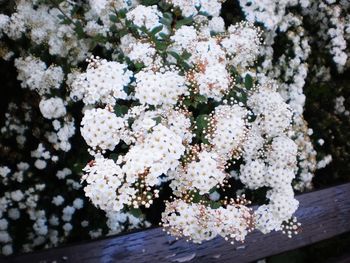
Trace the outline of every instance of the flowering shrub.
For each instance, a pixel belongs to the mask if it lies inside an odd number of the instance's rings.
[[[254,80],[249,71],[259,53],[261,32],[251,24],[243,22],[230,26],[226,29],[217,9],[221,3],[212,0],[213,8],[195,2],[184,5],[171,1],[155,5],[138,5],[134,8],[114,10],[108,4],[102,9],[117,20],[121,36],[121,52],[110,61],[96,57],[91,57],[86,71],[76,75],[71,85],[74,95],[86,105],[82,122],[82,134],[90,148],[89,152],[95,159],[84,168],[85,193],[95,205],[106,211],[119,211],[126,207],[150,207],[159,195],[159,187],[168,182],[175,198],[166,202],[165,211],[162,215],[162,226],[175,236],[183,236],[198,243],[220,235],[232,241],[243,241],[248,232],[255,227],[265,233],[292,227],[286,226],[298,206],[292,187],[297,168],[297,146],[291,138],[292,111],[277,91],[277,84],[262,77]],[[241,181],[246,188],[255,189],[268,187],[267,196],[269,203],[261,206],[255,211],[246,206],[250,203],[243,196],[236,199],[224,194],[236,181]],[[288,231],[289,236],[295,231]]]
[[[345,73],[349,66],[347,41],[350,37],[349,3],[342,1],[236,1],[243,14],[241,21],[236,17],[223,19],[220,15],[238,11],[227,7],[234,1],[227,1],[225,9],[221,0],[109,0],[73,1],[51,0],[17,0],[14,7],[9,2],[0,17],[0,55],[5,60],[14,61],[23,95],[9,104],[1,132],[1,153],[5,161],[0,167],[1,180],[0,211],[0,235],[1,253],[7,255],[15,251],[29,251],[35,248],[56,246],[61,243],[84,238],[116,233],[132,228],[149,226],[144,215],[155,202],[164,202],[165,210],[161,216],[161,225],[172,235],[199,243],[219,235],[232,242],[242,241],[254,227],[265,233],[282,230],[289,236],[296,233],[299,227],[293,215],[298,207],[293,190],[311,189],[314,170],[327,165],[333,158],[322,149],[323,139],[316,138],[317,150],[322,153],[316,162],[312,133],[303,117],[306,87],[319,84],[327,85],[339,74]],[[336,114],[347,117],[346,100],[339,91],[334,99]],[[263,204],[254,210],[248,206],[252,200]],[[17,233],[21,224],[26,225],[25,235]],[[167,191],[171,192],[172,198],[163,198]],[[94,209],[90,202],[101,210]]]

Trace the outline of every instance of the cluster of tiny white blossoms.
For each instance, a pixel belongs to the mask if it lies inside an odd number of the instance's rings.
[[[316,153],[310,137],[313,133],[312,129],[309,129],[302,115],[304,110],[305,100],[304,90],[308,80],[319,86],[321,82],[328,81],[331,77],[332,62],[325,57],[331,57],[336,68],[340,72],[347,68],[349,48],[347,47],[348,35],[346,30],[348,22],[347,17],[349,5],[346,1],[323,1],[315,2],[306,0],[300,1],[258,1],[254,2],[243,0],[239,0],[240,4],[247,20],[251,22],[257,22],[262,24],[266,30],[264,32],[264,45],[260,54],[262,61],[258,69],[259,77],[263,79],[267,77],[281,80],[279,91],[283,98],[295,111],[293,127],[293,137],[298,145],[300,156],[298,160],[299,172],[295,188],[299,190],[312,187],[313,174],[316,168]],[[290,44],[286,45],[277,42],[281,39],[285,39]],[[292,11],[291,7],[298,7],[299,12]]]
[[[92,109],[85,111],[84,116],[81,123],[81,133],[89,147],[94,148],[98,147],[100,149],[104,150],[108,149],[113,151],[115,147],[120,141],[121,136],[122,138],[123,129],[125,126],[125,120],[117,116],[106,109]]]
[[[150,69],[146,69],[139,72],[135,75],[136,80],[135,91],[135,98],[139,100],[141,104],[145,104],[157,106],[158,105],[175,105],[180,95],[187,95],[188,91],[186,85],[186,81],[185,77],[180,75],[176,69],[169,69],[161,68],[158,73]]]
[[[214,209],[198,203],[189,203],[179,199],[167,204],[166,208],[162,215],[163,219],[163,227],[168,228],[168,233],[176,237],[183,237],[196,243],[200,243],[204,241],[213,239],[218,235],[223,237],[226,240],[230,240],[232,244],[236,241],[243,242],[247,234],[252,230],[254,223],[251,215],[252,211],[240,200],[230,200],[225,206]]]
[[[89,63],[89,66],[85,73],[79,75],[79,77],[73,83],[70,95],[73,100],[78,100],[82,99],[86,105],[91,104],[102,103],[114,105],[116,99],[125,99],[127,95],[123,89],[123,88],[129,84],[132,75],[125,64],[123,64],[116,62],[109,62],[105,60],[94,60]]]
[[[290,236],[298,229],[298,224],[292,216],[298,206],[291,185],[297,190],[312,189],[313,172],[332,162],[332,156],[326,154],[318,163],[311,139],[312,133],[302,115],[305,103],[304,86],[309,82],[316,84],[332,79],[335,71],[341,73],[349,68],[350,19],[348,2],[328,0],[316,2],[305,0],[254,1],[238,0],[247,21],[228,26],[220,14],[223,0],[178,0],[152,1],[152,6],[141,0],[40,1],[16,0],[8,13],[0,15],[0,57],[15,64],[24,97],[9,105],[1,132],[1,154],[11,161],[0,166],[0,179],[6,190],[0,197],[0,253],[11,254],[14,247],[29,251],[39,246],[52,247],[64,242],[76,231],[95,237],[109,233],[149,225],[126,210],[130,208],[140,214],[141,209],[150,207],[160,195],[159,189],[170,186],[175,199],[166,202],[166,210],[162,217],[163,227],[173,235],[198,242],[220,236],[233,241],[243,241],[250,229],[257,228],[265,233],[280,229]],[[236,199],[225,195],[236,191],[238,197],[246,189],[258,191],[262,187],[268,187],[268,203],[252,211],[244,197]],[[89,203],[83,201],[83,191],[91,201],[106,212],[106,226],[97,228],[88,215]],[[15,224],[29,217],[28,239],[19,240],[11,234]],[[338,115],[347,115],[343,97],[337,95],[335,110]],[[84,187],[79,183],[81,167],[86,165],[85,151],[95,158],[84,169]],[[80,131],[89,149],[84,149],[75,136],[82,115]],[[78,209],[87,215],[78,225],[74,218]],[[58,185],[67,191],[51,193],[52,185]],[[8,143],[17,141],[17,153]],[[257,22],[263,27],[263,31],[252,25]],[[245,189],[236,189],[242,182]],[[49,204],[40,201],[43,195]],[[84,58],[89,65],[84,69]]]
[[[211,1],[201,0],[166,0],[167,2],[171,4],[176,8],[180,9],[183,16],[185,17],[189,17],[197,15],[199,15],[200,12],[204,13],[209,16],[217,17],[220,15],[221,5],[224,1],[216,0]]]
[[[105,90],[108,95],[97,92],[86,94],[83,90],[76,94],[67,87],[77,73],[76,66],[85,59],[96,46],[93,37],[107,36],[108,27],[98,24],[98,20],[90,6],[86,3],[70,1],[30,1],[18,0],[1,4],[9,7],[1,9],[0,20],[0,57],[8,62],[1,63],[1,69],[5,64],[7,69],[5,76],[14,74],[17,68],[17,80],[20,85],[16,85],[15,78],[11,85],[9,94],[15,94],[8,106],[8,111],[1,115],[0,143],[1,155],[0,182],[2,191],[0,195],[0,254],[8,255],[13,253],[26,252],[36,249],[53,247],[67,242],[79,233],[80,239],[94,238],[109,233],[117,233],[129,229],[149,226],[141,214],[134,215],[125,210],[108,215],[91,206],[84,194],[80,181],[80,168],[85,161],[83,155],[86,150],[73,139],[80,126],[75,120],[80,118],[81,108],[72,102],[84,97],[94,103],[107,97],[111,102],[114,97],[119,98],[125,95],[121,89],[115,90],[113,86]],[[123,71],[125,67],[112,64],[106,66],[114,76],[118,72],[125,77],[119,80],[129,84],[128,71]],[[5,91],[10,87],[5,83]],[[16,234],[23,231],[21,237]],[[98,214],[98,221],[93,219]],[[101,81],[92,80],[94,84]],[[75,153],[81,157],[75,158]],[[105,46],[111,45],[106,41]],[[96,98],[91,97],[101,94]]]
[[[15,64],[18,71],[18,80],[20,80],[22,87],[37,91],[41,95],[49,94],[51,89],[59,89],[63,80],[64,76],[63,71],[61,67],[52,65],[49,67],[42,61],[40,59],[30,56],[24,58],[20,58],[16,59]]]
[[[298,206],[298,202],[294,197],[292,185],[297,169],[297,146],[290,137],[293,112],[277,91],[277,84],[269,80],[257,86],[248,72],[258,56],[261,37],[261,31],[249,23],[242,22],[225,29],[223,19],[219,17],[221,1],[188,1],[166,1],[173,11],[171,15],[163,13],[162,5],[145,6],[140,4],[124,10],[119,26],[126,31],[114,56],[115,61],[109,61],[96,57],[89,58],[86,72],[76,73],[71,84],[73,94],[87,106],[81,125],[81,133],[90,148],[89,152],[94,158],[84,169],[83,183],[85,193],[95,205],[109,213],[121,211],[126,208],[149,208],[159,196],[159,187],[168,182],[174,196],[172,200],[166,202],[166,209],[162,216],[162,225],[169,233],[178,237],[183,236],[198,243],[211,239],[219,235],[232,242],[243,241],[248,233],[256,227],[265,233],[275,230],[283,230],[285,225],[292,217]],[[231,188],[235,180],[240,180],[247,188],[254,189],[270,187],[267,196],[269,203],[260,207],[255,211],[248,207],[249,202],[242,196],[235,197],[225,196],[226,189]]]
[[[5,190],[0,196],[0,254],[7,255],[20,251],[28,252],[39,247],[47,248],[57,246],[67,241],[76,231],[94,239],[104,233],[118,233],[124,229],[135,228],[149,225],[143,223],[142,219],[131,214],[123,211],[105,217],[102,213],[96,223],[87,209],[89,202],[84,197],[78,175],[66,166],[62,169],[59,156],[61,150],[68,154],[69,149],[64,138],[71,133],[70,129],[75,129],[74,124],[71,128],[62,126],[58,120],[53,121],[53,126],[58,130],[57,134],[52,132],[40,123],[35,126],[33,122],[33,116],[40,116],[39,108],[36,112],[28,104],[18,105],[11,103],[8,111],[5,124],[1,129],[0,148],[5,149],[12,149],[7,153],[14,161],[0,165],[0,183]],[[26,237],[18,240],[16,233],[24,224],[26,228]],[[14,139],[18,141],[18,148],[16,153],[6,142],[7,137],[10,142]],[[109,230],[103,230],[100,223],[104,221]],[[19,113],[25,113],[23,120]],[[38,141],[36,137],[40,138],[39,143],[35,146]],[[42,129],[42,134],[36,134]],[[54,149],[49,147],[51,142]],[[98,210],[93,212],[94,217]],[[113,225],[108,221],[113,220]],[[33,150],[28,152],[28,148]]]
[[[299,160],[299,176],[296,189],[312,188],[312,175],[316,168],[316,153],[309,137],[317,135],[307,125],[302,116],[306,98],[304,93],[309,94],[312,86],[325,86],[331,87],[334,80],[347,75],[350,63],[349,12],[350,4],[346,1],[262,1],[251,3],[244,0],[239,0],[248,20],[262,23],[265,28],[265,50],[261,54],[264,60],[258,70],[269,77],[283,80],[280,88],[282,96],[298,114],[294,119],[294,135],[301,153]],[[324,153],[325,149],[318,147],[318,158],[323,157],[329,160],[328,153]],[[289,45],[278,43],[279,39],[287,39]],[[301,11],[296,12],[287,7],[296,7]],[[331,95],[335,100],[337,92],[332,92]],[[340,86],[332,88],[335,90],[342,90]],[[321,169],[329,162],[322,162]],[[273,24],[269,24],[270,19],[274,20]],[[314,144],[319,140],[315,138]]]

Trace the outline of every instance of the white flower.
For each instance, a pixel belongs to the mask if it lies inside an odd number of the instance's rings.
[[[2,248],[2,254],[5,256],[11,255],[13,252],[13,250],[12,245],[8,244],[6,246],[5,244]]]
[[[258,160],[253,160],[255,161],[250,161],[244,165],[241,165],[239,178],[243,184],[247,187],[251,189],[256,189],[265,186],[266,184],[265,180],[266,168],[265,164],[262,161]]]
[[[50,119],[56,119],[64,116],[65,114],[66,116],[66,108],[64,102],[61,98],[57,97],[52,97],[54,98],[46,99],[42,99],[40,102],[39,107],[42,114],[45,118]]]
[[[24,197],[24,195],[21,190],[17,190],[12,192],[11,193],[11,197],[13,201],[17,202],[21,201]]]
[[[15,61],[15,65],[19,73],[17,79],[21,81],[21,87],[28,87],[29,89],[37,91],[40,95],[49,94],[52,89],[59,89],[64,78],[64,76],[62,68],[58,66],[51,66],[47,68],[45,63],[39,59],[31,56],[23,58],[17,58]]]
[[[84,203],[83,199],[79,198],[77,198],[73,201],[73,205],[75,209],[79,209],[83,208],[84,204]]]
[[[188,94],[185,77],[180,75],[180,73],[175,69],[163,69],[158,72],[155,72],[151,70],[144,69],[135,75],[136,81],[135,92],[135,96],[142,104],[157,105],[161,105],[163,104],[168,105],[172,105],[176,104],[180,95]]]
[[[255,61],[259,53],[260,39],[260,32],[252,25],[248,23],[240,23],[235,25],[231,25],[228,29],[229,36],[221,41],[221,44],[225,49],[231,57],[230,62],[233,65],[237,67],[242,67],[246,66]]]
[[[130,183],[134,183],[137,179],[137,175],[146,173],[145,183],[151,187],[160,183],[159,177],[163,174],[166,174],[169,170],[173,170],[178,166],[180,158],[186,149],[182,144],[182,139],[177,135],[163,125],[159,124],[152,128],[153,131],[146,136],[143,141],[130,148],[129,152],[123,158],[125,164],[122,168],[126,175],[126,180]]]
[[[116,116],[115,114],[111,112],[106,109],[102,109],[97,109],[85,110],[84,116],[81,123],[81,133],[85,140],[88,145],[93,148],[99,148],[103,150],[110,149],[108,150],[113,150],[117,144],[119,144],[125,125],[124,119]]]
[[[170,187],[174,190],[175,194],[180,195],[188,190],[197,189],[201,195],[206,194],[210,192],[213,188],[222,183],[227,176],[223,168],[223,162],[217,154],[213,152],[202,151],[198,155],[198,161],[193,161],[189,163],[183,167],[179,166],[174,172],[169,172],[168,175],[170,180],[172,180]]]
[[[155,28],[162,25],[159,20],[163,17],[161,12],[157,10],[157,6],[155,5],[151,6],[147,6],[139,5],[127,13],[126,18],[131,21],[139,28],[144,27],[148,30],[150,31]]]
[[[87,185],[84,189],[86,196],[99,208],[106,211],[119,211],[123,209],[124,205],[130,205],[136,194],[136,189],[131,188],[129,184],[124,181],[124,174],[121,168],[111,159],[98,158],[94,160],[93,165],[88,165],[83,169],[86,173],[83,178],[86,181]]]
[[[182,11],[182,15],[186,17],[194,16],[198,14],[198,12],[202,12],[209,16],[219,16],[221,8],[221,1],[217,0],[209,0],[211,1],[205,0],[167,0],[167,2],[171,3]]]
[[[42,170],[46,168],[47,164],[47,162],[45,160],[37,159],[34,164],[34,165],[37,169]]]
[[[63,204],[64,202],[64,198],[60,195],[53,197],[52,203],[57,206],[59,206]]]
[[[115,105],[117,99],[126,99],[127,95],[124,89],[130,82],[130,78],[132,77],[132,72],[127,69],[127,65],[116,62],[109,62],[105,60],[92,59],[85,73],[78,75],[71,86],[72,90],[70,96],[73,100],[78,100],[82,99],[86,105],[100,103]]]
[[[233,153],[237,153],[241,151],[241,148],[246,136],[247,130],[247,123],[246,122],[248,111],[242,107],[238,105],[222,105],[215,108],[215,112],[212,117],[215,124],[215,132],[210,136],[209,141],[213,146],[213,149],[223,156],[228,157],[233,155]]]

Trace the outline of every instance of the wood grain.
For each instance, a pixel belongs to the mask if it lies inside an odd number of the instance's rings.
[[[78,244],[27,254],[18,255],[7,258],[6,262],[18,263],[22,262],[31,263],[38,262],[42,263],[57,262],[82,262],[86,263],[99,262],[107,263],[112,262],[128,263],[151,262],[203,262],[207,263],[216,262],[249,262],[290,250],[305,246],[350,231],[350,183],[342,185],[300,195],[296,198],[300,201],[300,207],[295,215],[302,224],[303,232],[291,239],[277,232],[265,235],[255,231],[248,236],[245,243],[232,245],[220,238],[215,239],[199,245],[188,243],[183,240],[177,241],[165,234],[160,228],[156,228],[119,236],[110,237],[105,239]]]

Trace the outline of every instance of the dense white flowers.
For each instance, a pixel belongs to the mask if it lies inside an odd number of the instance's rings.
[[[122,170],[112,159],[97,158],[92,165],[88,165],[83,169],[87,174],[82,178],[87,181],[87,185],[84,189],[86,194],[91,200],[94,204],[104,210],[109,211],[120,211],[124,205],[130,205],[133,198],[135,197],[136,191],[134,188],[129,187],[130,184],[124,183],[124,175]]]
[[[282,133],[291,123],[292,117],[292,113],[287,104],[283,100],[281,96],[276,91],[276,86],[268,84],[263,87],[257,92],[252,95],[248,100],[248,105],[252,108],[254,112],[257,116],[257,121],[263,132],[264,133],[269,136],[275,136]]]
[[[174,236],[183,236],[196,242],[211,239],[218,235],[234,241],[243,241],[246,235],[254,226],[254,221],[258,220],[257,226],[264,232],[282,228],[282,224],[291,218],[297,207],[291,185],[295,177],[297,146],[289,137],[293,112],[277,91],[278,84],[260,76],[261,85],[253,85],[253,75],[247,71],[259,54],[261,32],[249,23],[238,23],[225,30],[224,21],[218,17],[221,6],[220,1],[167,1],[181,10],[184,16],[198,16],[193,23],[176,27],[168,32],[170,24],[163,21],[170,20],[169,15],[164,16],[158,6],[138,6],[126,10],[126,21],[132,24],[137,32],[129,32],[121,37],[120,48],[122,55],[113,57],[119,62],[103,60],[97,57],[90,59],[86,72],[77,74],[73,82],[71,95],[96,108],[85,110],[81,132],[95,159],[84,168],[85,193],[95,205],[106,211],[115,213],[126,207],[150,206],[158,195],[157,187],[167,180],[176,198],[168,204],[162,219],[163,225]],[[213,200],[209,198],[219,188],[224,188],[232,184],[233,178],[242,182],[247,188],[256,189],[266,186],[272,188],[268,194],[269,203],[255,213],[246,207],[249,202],[243,198],[221,200],[220,194]],[[233,68],[240,78],[251,79],[252,84],[237,84],[232,72]],[[268,217],[274,217],[274,226],[266,225],[260,210]],[[284,202],[291,205],[282,209],[278,198],[285,193]],[[114,152],[113,159],[108,156],[107,149]],[[239,163],[237,171],[231,166]],[[172,41],[168,43],[161,42],[167,38]],[[107,108],[101,109],[98,104],[103,104]],[[204,102],[209,106],[199,107]],[[203,14],[214,18],[206,18]]]
[[[254,62],[257,57],[259,53],[260,39],[260,32],[252,25],[248,23],[240,23],[235,25],[231,25],[228,29],[228,36],[222,40],[221,45],[225,48],[226,52],[230,55],[230,63],[237,67],[250,65],[250,63]]]
[[[136,7],[127,13],[126,18],[131,21],[133,22],[133,24],[139,28],[143,27],[150,31],[155,28],[161,26],[160,19],[162,18],[162,14],[158,9],[156,5],[150,6],[137,5]],[[140,32],[142,32],[141,29]]]
[[[173,5],[181,10],[183,16],[188,17],[196,15],[200,12],[202,12],[208,15],[209,16],[219,16],[221,8],[221,5],[222,1],[216,0],[209,1],[203,0],[167,0],[167,2]]]
[[[21,85],[37,92],[42,95],[50,93],[51,89],[59,89],[64,77],[63,72],[61,67],[57,66],[51,66],[47,68],[46,64],[41,60],[31,56],[29,56],[25,58],[19,58],[15,60],[15,65],[18,71],[18,80],[22,81]]]
[[[0,248],[3,254],[10,254],[18,245],[10,233],[12,222],[29,217],[31,232],[23,243],[22,250],[27,251],[39,246],[51,247],[63,242],[73,233],[82,229],[91,237],[101,236],[107,227],[94,228],[92,218],[84,218],[76,225],[77,210],[84,209],[88,201],[81,196],[84,192],[92,203],[105,212],[109,234],[146,225],[142,219],[126,211],[130,208],[150,207],[166,183],[174,195],[162,216],[162,226],[174,236],[182,236],[197,243],[220,236],[231,241],[243,241],[250,230],[256,228],[265,233],[275,230],[283,230],[284,224],[291,219],[298,206],[293,191],[312,187],[312,172],[333,160],[330,154],[316,163],[316,154],[310,138],[311,132],[302,116],[305,100],[303,89],[305,83],[331,78],[332,70],[324,61],[333,61],[339,73],[349,66],[350,20],[346,1],[323,1],[316,3],[307,1],[239,1],[247,21],[230,25],[219,16],[223,0],[168,0],[148,5],[146,1],[130,0],[64,1],[56,5],[47,2],[18,0],[11,16],[0,15],[0,37],[6,38],[14,47],[1,44],[0,56],[7,60],[13,59],[23,91],[30,95],[21,106],[10,104],[0,135],[18,143],[17,165],[0,164],[0,180],[9,190],[0,196]],[[254,211],[248,208],[249,202],[241,194],[248,188],[252,194],[261,187],[268,188],[266,202]],[[37,183],[37,173],[43,182],[59,184],[68,191],[56,188],[45,202],[54,209],[43,209],[39,201],[46,185]],[[347,115],[344,96],[335,99],[335,110],[338,115]],[[74,134],[80,129],[77,120],[81,120],[80,132],[87,145],[72,145],[79,139]],[[94,158],[87,165],[79,163],[86,151]],[[311,48],[319,48],[322,55],[311,61]],[[315,23],[315,31],[306,32],[306,23]],[[76,178],[83,165],[84,169],[82,184]],[[253,25],[256,21],[263,27],[264,32]],[[21,162],[28,151],[31,159]],[[29,185],[19,190],[17,183]],[[17,47],[20,40],[29,44]],[[312,72],[316,78],[308,78]]]
[[[136,81],[135,92],[135,96],[142,104],[157,105],[168,104],[173,105],[177,103],[179,95],[184,95],[188,93],[186,85],[186,81],[184,76],[181,76],[177,70],[171,70],[163,69],[158,72],[154,72],[151,70],[145,70],[141,71],[135,75]]]
[[[177,201],[167,203],[165,211],[162,215],[163,221],[163,225],[167,230],[169,234],[178,237],[183,237],[196,243],[200,243],[204,241],[212,239],[219,235],[232,242],[237,241],[244,241],[245,237],[251,229],[252,219],[251,210],[240,203],[236,204],[228,204],[225,208],[222,207],[215,209],[199,204],[189,204],[181,200],[175,200]]]
[[[78,100],[82,99],[85,104],[93,104],[97,103],[114,104],[116,99],[126,99],[127,95],[123,88],[128,85],[133,74],[128,70],[126,65],[116,62],[109,62],[106,60],[97,60],[93,59],[90,64],[86,72],[78,75],[72,85],[71,99]]]
[[[40,102],[39,107],[42,114],[45,118],[50,119],[56,119],[62,117],[66,114],[66,108],[62,99],[58,97],[52,97],[54,98],[46,99],[42,99]]]
[[[144,183],[149,186],[153,186],[160,183],[160,176],[166,173],[170,170],[174,170],[179,164],[179,160],[186,148],[182,144],[182,139],[177,135],[161,124],[159,124],[152,128],[152,132],[146,136],[142,142],[133,146],[127,154],[122,158],[125,163],[122,169],[126,172],[127,181],[133,183],[138,179],[138,175],[144,175]]]
[[[93,148],[98,148],[104,150],[108,149],[112,151],[119,142],[122,136],[123,130],[125,126],[125,122],[123,118],[120,118],[106,109],[92,109],[85,111],[84,116],[81,123],[81,133],[85,140],[88,145]]]
[[[240,152],[244,141],[246,136],[247,128],[246,129],[247,124],[246,122],[248,113],[246,109],[238,105],[223,105],[216,108],[211,121],[214,127],[213,127],[215,131],[209,136],[209,142],[213,145],[213,149],[223,156],[227,157],[231,156]]]
[[[198,190],[200,194],[208,194],[212,188],[218,185],[222,184],[227,175],[224,170],[223,161],[218,154],[205,151],[199,153],[197,157],[198,161],[193,161],[189,163],[184,167],[180,167],[173,173],[169,175],[170,179],[174,179],[171,183],[171,187],[177,192],[181,193],[194,189]]]

